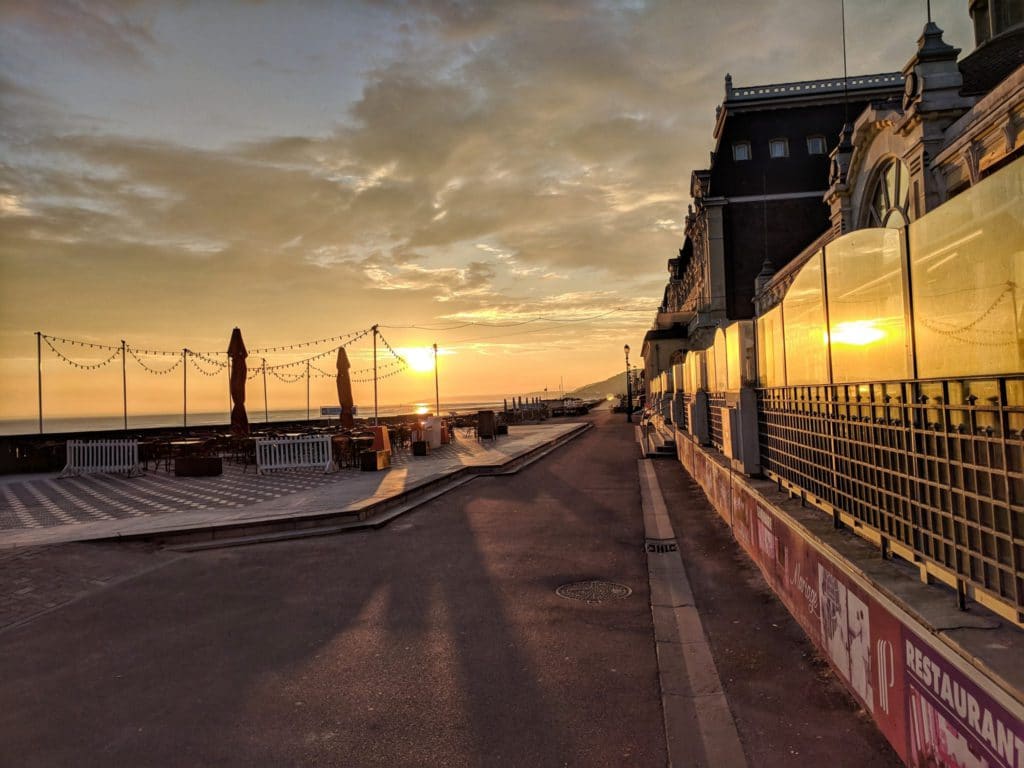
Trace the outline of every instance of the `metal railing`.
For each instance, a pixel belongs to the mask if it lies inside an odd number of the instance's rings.
[[[682,404],[681,412],[677,415],[676,422],[678,429],[684,432],[690,432],[689,417],[689,406],[694,396],[689,393],[684,393],[681,398]]]
[[[260,475],[268,471],[282,469],[309,468],[321,469],[325,474],[336,468],[334,464],[330,436],[306,436],[257,439],[255,444],[257,469]]]
[[[720,409],[726,407],[726,400],[725,393],[721,392],[715,393],[708,393],[708,415],[710,440],[713,446],[720,451],[723,450],[723,432],[721,412]]]
[[[954,576],[961,601],[964,584],[977,586],[1015,608],[1020,617],[1024,601],[1024,377],[997,378],[783,387],[758,390],[758,413],[761,460],[765,473],[801,489],[811,502],[850,516],[878,533],[884,545],[896,541],[919,558],[935,564]]]
[[[121,473],[131,475],[141,474],[142,466],[139,456],[139,441],[134,439],[88,440],[68,440],[66,449],[67,463],[60,474],[61,478],[86,474],[113,473]]]

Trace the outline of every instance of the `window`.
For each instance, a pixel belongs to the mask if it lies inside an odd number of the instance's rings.
[[[823,136],[807,136],[807,150],[809,155],[825,155],[827,152],[827,147],[825,139]]]
[[[868,227],[903,227],[909,222],[909,173],[905,165],[897,159],[889,159],[875,173],[873,185],[866,199],[867,203],[864,225]]]
[[[789,156],[788,140],[784,138],[771,139],[769,143],[770,155],[773,158],[783,158]]]
[[[746,161],[751,159],[751,148],[749,142],[736,142],[732,145],[734,161]]]

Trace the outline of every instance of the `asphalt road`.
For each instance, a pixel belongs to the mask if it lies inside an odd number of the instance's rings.
[[[647,584],[632,429],[610,415],[594,417],[599,427],[516,475],[476,480],[378,531],[191,555],[83,599],[0,635],[0,763],[22,766],[94,765],[581,766],[664,765],[666,757]],[[634,590],[628,598],[593,605],[563,598],[554,592],[563,583],[608,578]]]
[[[619,415],[593,414],[596,428],[515,475],[477,479],[377,531],[169,557],[133,549],[125,573],[23,624],[0,630],[0,766],[664,766],[667,760],[648,591],[633,428]],[[661,461],[656,468],[749,765],[887,766],[899,763],[876,730],[845,694],[676,462]],[[594,605],[564,598],[554,591],[563,584],[599,579],[630,587],[631,596]],[[82,546],[48,548],[32,560],[37,571],[84,562]]]

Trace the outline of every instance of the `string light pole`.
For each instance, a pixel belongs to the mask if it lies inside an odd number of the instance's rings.
[[[626,378],[627,400],[626,410],[627,416],[627,422],[631,423],[633,407],[632,402],[632,389],[630,375],[630,371],[629,356],[630,348],[627,343],[624,347],[626,371]]]
[[[311,420],[310,419],[310,362],[307,358],[306,363],[306,373],[307,407],[307,421]]]
[[[42,393],[42,367],[41,354],[42,332],[36,331],[37,343],[37,362],[38,384],[38,407],[39,433],[43,434],[43,416]]]
[[[373,334],[373,370],[374,392],[374,426],[378,426],[378,407],[377,354],[377,345],[378,325],[374,324],[371,329]]]
[[[122,338],[121,343],[122,375],[123,407],[124,429],[127,433],[128,428],[127,411],[127,394],[126,371],[126,342]]]
[[[436,341],[433,345],[435,372],[435,415],[440,417],[439,396],[438,369],[438,347]]]
[[[187,427],[187,373],[188,365],[187,356],[188,352],[187,348],[183,348],[182,351],[183,375],[183,427]]]
[[[269,424],[268,396],[267,389],[266,366],[266,359],[262,357],[262,373],[265,409],[265,422]]]

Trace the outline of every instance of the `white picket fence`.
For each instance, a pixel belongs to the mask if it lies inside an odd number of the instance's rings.
[[[336,469],[332,454],[331,441],[330,436],[299,436],[301,437],[260,438],[256,440],[256,460],[258,473],[262,474],[272,470],[302,468],[321,468],[326,473]]]
[[[126,439],[85,441],[81,440],[68,440],[66,450],[66,464],[59,477],[63,477],[101,473],[123,473],[132,476],[143,473],[139,457],[139,446],[137,440]]]

